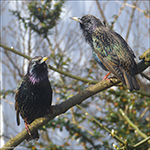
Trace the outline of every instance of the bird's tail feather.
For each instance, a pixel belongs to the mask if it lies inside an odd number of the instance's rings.
[[[18,109],[16,113],[17,120],[17,124],[19,127],[20,123],[19,112]]]
[[[103,61],[105,65],[105,66],[109,71],[115,75],[115,77],[116,77],[121,80],[124,84],[126,84],[123,73],[122,74],[122,69],[119,67],[112,64],[110,64],[112,63],[108,60],[103,59]]]
[[[34,139],[35,140],[37,141],[39,138],[38,130],[37,130],[34,132],[35,133],[30,136],[28,136],[30,137],[25,140],[28,142]]]
[[[124,77],[126,84],[130,91],[134,90],[132,89],[139,90],[140,88],[140,87],[135,77],[136,76],[132,76],[127,73],[123,70],[124,76]]]

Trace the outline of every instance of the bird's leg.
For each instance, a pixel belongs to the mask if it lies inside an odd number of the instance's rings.
[[[31,125],[27,123],[27,118],[25,118],[25,127],[29,135],[31,136],[31,131],[30,133],[29,127],[33,127]]]
[[[110,82],[110,80],[111,79],[107,78],[111,73],[110,71],[109,73],[105,75],[102,81],[106,79]]]

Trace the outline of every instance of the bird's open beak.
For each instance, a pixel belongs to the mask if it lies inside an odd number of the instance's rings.
[[[47,60],[49,58],[47,57],[42,57],[44,58],[40,61],[41,63],[41,64]]]
[[[70,19],[77,21],[82,24],[83,23],[81,19],[77,17],[70,17]]]

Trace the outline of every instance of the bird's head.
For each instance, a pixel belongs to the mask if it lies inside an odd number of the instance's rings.
[[[49,57],[45,57],[37,56],[35,57],[31,59],[30,59],[28,67],[28,71],[27,73],[29,76],[31,80],[31,81],[36,82],[37,82],[44,79],[45,76],[47,79],[48,74],[47,65],[45,62],[48,58]]]
[[[80,24],[81,30],[83,30],[84,35],[85,33],[86,32],[92,34],[96,29],[96,28],[100,26],[104,26],[100,20],[96,17],[92,15],[84,15],[82,18],[74,17],[69,18],[79,22]]]

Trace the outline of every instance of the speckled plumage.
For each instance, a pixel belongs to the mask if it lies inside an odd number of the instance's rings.
[[[106,27],[102,23],[99,19],[92,15],[86,15],[81,18],[73,17],[71,19],[78,21],[80,24],[81,29],[86,40],[90,45],[92,49],[93,56],[94,58],[103,69],[112,73],[126,85],[131,91],[134,89],[139,91],[140,87],[136,80],[134,69],[138,69],[135,60],[134,61],[135,56],[132,50],[123,38],[117,33],[113,31]]]
[[[49,112],[50,112],[50,109],[52,101],[52,92],[51,85],[48,79],[48,73],[47,66],[45,62],[47,59],[47,57],[44,57],[36,56],[29,61],[28,71],[26,75],[22,78],[20,86],[17,90],[15,98],[15,107],[17,118],[17,125],[21,124],[20,123],[19,115],[20,113],[25,122],[25,126],[28,131],[29,135],[30,133],[28,128],[28,124],[32,123],[35,119],[43,116]],[[38,131],[37,131],[26,140],[29,141],[33,139],[37,139],[36,140],[39,138]]]

